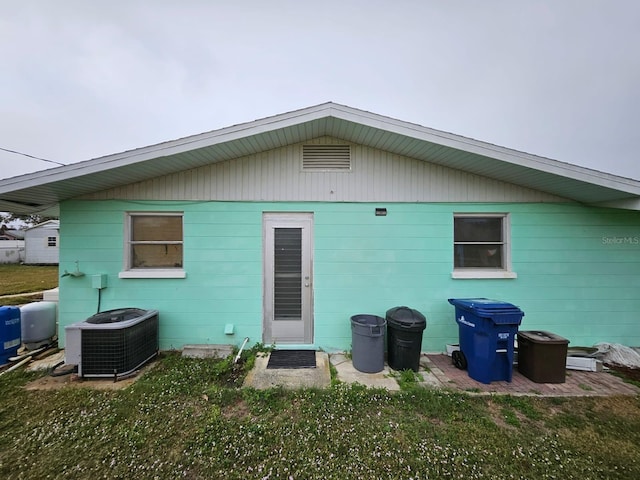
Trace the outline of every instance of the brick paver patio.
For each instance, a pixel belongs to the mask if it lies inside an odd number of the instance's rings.
[[[562,396],[597,396],[620,395],[640,395],[640,388],[628,383],[606,370],[601,372],[590,372],[571,370],[567,370],[565,383],[558,384],[536,383],[524,376],[514,367],[511,382],[501,381],[496,381],[489,384],[484,384],[469,377],[467,371],[459,370],[452,364],[451,357],[444,354],[431,354],[423,356],[423,363],[445,387],[469,392],[488,393],[497,393],[517,395]]]

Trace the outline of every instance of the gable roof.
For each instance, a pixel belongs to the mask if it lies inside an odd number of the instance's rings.
[[[29,231],[35,229],[57,230],[59,229],[60,222],[57,220],[52,219],[35,225],[26,229],[26,231]]]
[[[0,210],[21,213],[52,211],[60,201],[144,180],[310,140],[324,135],[460,170],[556,195],[582,203],[640,210],[640,181],[630,179],[518,151],[329,102],[315,106],[175,140],[16,177],[0,180]]]
[[[4,225],[0,225],[0,236],[8,238],[14,240],[24,240],[24,230],[8,229]]]

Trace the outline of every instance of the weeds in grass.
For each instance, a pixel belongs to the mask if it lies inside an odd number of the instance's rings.
[[[541,417],[541,412],[535,407],[535,399],[530,397],[522,396],[503,395],[495,397],[495,401],[501,404],[501,405],[510,407],[518,411],[531,420],[539,420]]]
[[[409,369],[398,371],[391,372],[391,376],[395,378],[401,390],[411,390],[416,388],[420,386],[420,382],[424,382],[424,379],[420,373],[414,371]]]
[[[502,409],[502,413],[504,421],[508,424],[513,426],[518,427],[520,426],[520,422],[515,412],[511,409],[507,407],[503,407]]]
[[[338,379],[338,372],[335,366],[330,362],[329,361],[329,366],[331,382],[331,385],[334,386],[340,383],[342,382]]]
[[[582,415],[577,413],[563,411],[554,416],[547,419],[547,426],[550,428],[554,428],[581,429],[587,426],[588,422],[586,418]]]
[[[286,390],[277,388],[261,391],[238,387],[253,353],[239,362],[211,359],[186,359],[174,353],[160,355],[156,366],[124,391],[102,391],[68,387],[58,391],[27,391],[21,387],[39,375],[17,371],[0,377],[0,432],[7,441],[0,443],[0,477],[5,479],[36,478],[105,478],[170,479],[182,478],[271,479],[447,478],[544,479],[640,478],[640,401],[636,398],[540,398],[497,396],[474,396],[425,388],[409,388],[396,393],[357,385],[337,384],[325,389]],[[502,427],[493,422],[496,412],[507,416]]]
[[[631,378],[623,373],[614,370],[610,370],[609,373],[620,378],[626,383],[636,386],[636,387],[640,388],[640,379],[637,379]]]
[[[276,414],[283,410],[288,404],[288,399],[285,390],[280,386],[278,386],[273,388],[264,390],[259,390],[251,388],[246,388],[242,390],[242,395],[245,402],[252,414],[257,415]]]

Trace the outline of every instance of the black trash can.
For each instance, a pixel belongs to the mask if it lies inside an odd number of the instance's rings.
[[[405,306],[400,306],[387,310],[386,315],[387,329],[388,363],[391,368],[395,370],[412,370],[417,373],[419,366],[422,343],[422,336],[426,326],[426,319],[424,315],[418,311]]]
[[[375,315],[363,314],[351,316],[352,340],[352,358],[353,366],[359,371],[366,373],[376,373],[382,371],[384,367],[384,338],[386,322],[384,318]]]

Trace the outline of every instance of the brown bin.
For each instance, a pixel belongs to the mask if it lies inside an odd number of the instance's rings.
[[[544,331],[519,331],[517,335],[518,343],[518,371],[535,383],[564,383],[565,381],[568,340],[555,334]]]

